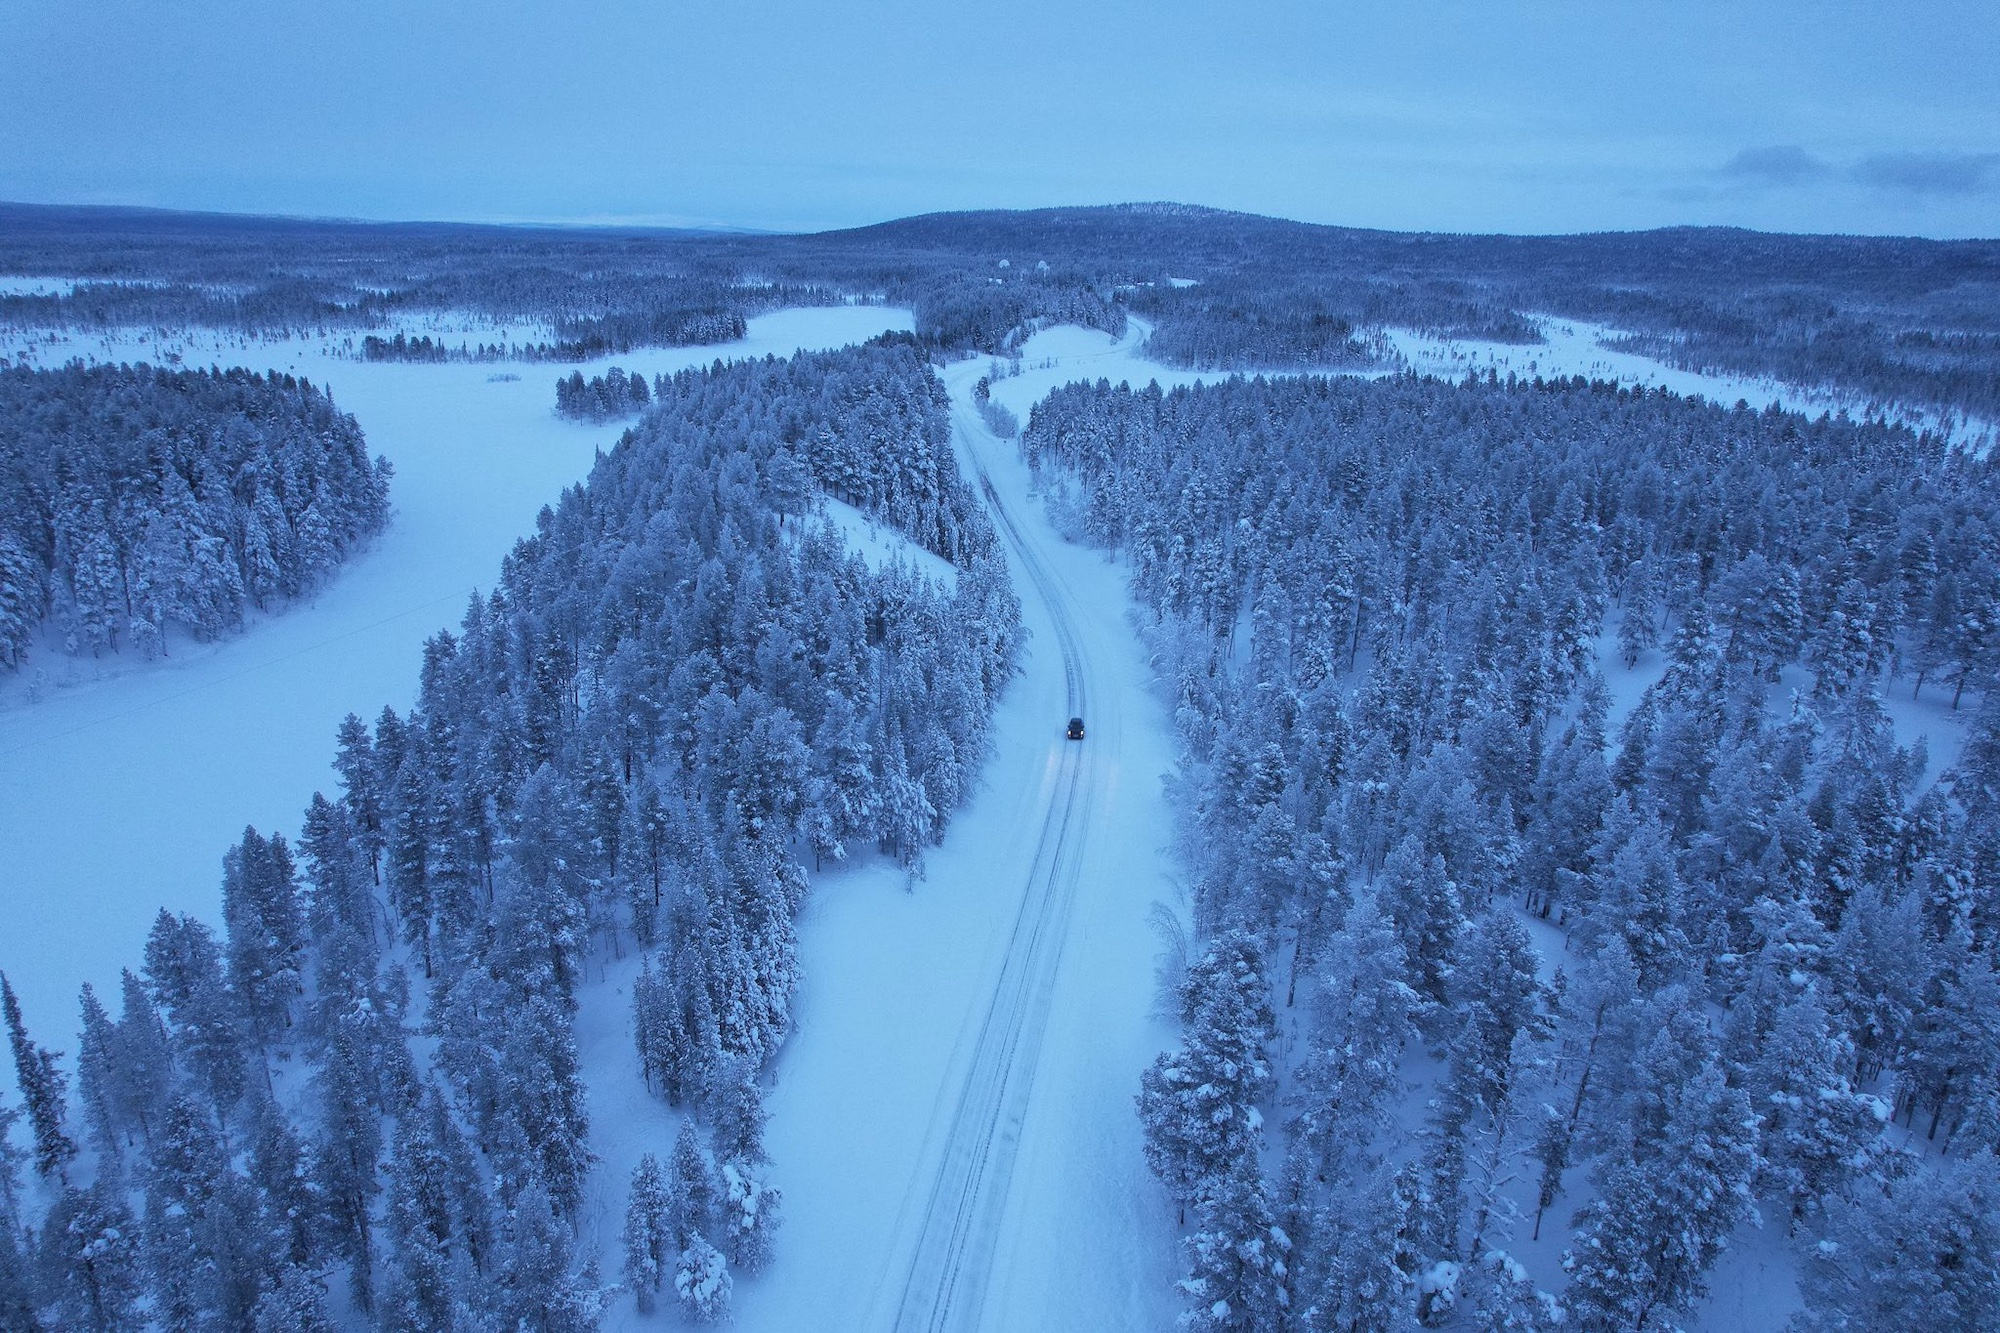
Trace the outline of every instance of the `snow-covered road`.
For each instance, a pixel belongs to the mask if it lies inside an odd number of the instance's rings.
[[[996,508],[1029,633],[1023,669],[995,714],[995,751],[920,883],[874,859],[817,877],[799,933],[803,979],[771,1094],[767,1143],[785,1199],[778,1261],[761,1278],[737,1284],[734,1321],[739,1330],[953,1328],[1106,1330],[1170,1327],[1176,1312],[1174,1213],[1146,1169],[1133,1101],[1142,1068],[1174,1035],[1152,1012],[1157,939],[1147,926],[1153,903],[1175,898],[1166,851],[1170,822],[1160,778],[1172,767],[1171,730],[1129,615],[1124,569],[1055,535],[1013,443],[994,438],[971,409],[971,389],[985,362],[944,366],[965,473]],[[1029,342],[1031,370],[994,390],[1020,413],[1057,383],[1087,377],[1152,379],[1157,369],[1133,358],[1142,328],[1120,342],[1087,330],[1052,330]],[[1062,738],[1068,716],[1085,716],[1089,737],[1079,745]],[[613,1312],[616,1327],[646,1327],[625,1308]]]
[[[1091,741],[1064,741],[1057,764],[1058,772],[1005,956],[955,1108],[917,1235],[895,1327],[913,1332],[977,1327],[994,1243],[1033,1082],[1077,887],[1082,848],[1091,826]],[[1039,603],[1053,630],[1065,682],[1065,706],[1070,716],[1087,716],[1091,670],[1076,628],[1077,615],[1068,592],[1049,569],[1034,541],[1023,532],[989,477],[974,442],[986,433],[962,383],[954,400],[954,429],[1022,580],[1017,586]]]

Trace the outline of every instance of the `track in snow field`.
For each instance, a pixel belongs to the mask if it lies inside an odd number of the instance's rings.
[[[1052,798],[1000,973],[978,1035],[928,1198],[894,1326],[901,1333],[932,1333],[978,1327],[985,1287],[1074,901],[1090,803],[1085,744],[1064,741]],[[1066,593],[1008,512],[976,454],[967,448],[977,482],[1011,551],[1048,614],[1063,661],[1069,715],[1085,715],[1085,662]],[[983,423],[955,408],[956,425],[970,435],[983,433]]]

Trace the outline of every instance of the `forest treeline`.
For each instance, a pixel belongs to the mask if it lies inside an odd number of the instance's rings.
[[[322,389],[289,375],[72,364],[52,370],[0,369],[0,664],[17,668],[44,624],[72,655],[130,650],[149,657],[163,651],[170,628],[207,640],[241,626],[248,611],[266,609],[319,588],[388,519],[389,464],[368,457],[361,429]]]
[[[1073,533],[1128,555],[1183,746],[1172,788],[1196,929],[1175,995],[1184,1034],[1138,1089],[1148,1159],[1187,1220],[1186,1326],[1228,1330],[1667,1329],[1691,1313],[1721,1247],[1754,1212],[1793,1241],[1810,1330],[1993,1326],[2000,1132],[2000,539],[1997,467],[1901,429],[1713,405],[1584,381],[1443,383],[1402,378],[1231,382],[1167,393],[1097,384],[1061,388],[1034,410],[1022,446]],[[1934,782],[1922,746],[1899,746],[1882,693],[1890,684],[1970,717],[1964,753]],[[1663,670],[1616,724],[1596,645],[1613,622],[1609,654]],[[1517,1257],[1547,1229],[1567,1229],[1562,1273]],[[1278,1014],[1302,1014],[1298,1043],[1278,1043]]]
[[[70,328],[215,326],[254,332],[387,328],[411,316],[463,311],[552,331],[520,355],[563,361],[738,337],[742,319],[776,308],[868,299],[911,308],[925,346],[944,352],[1003,353],[1038,326],[1065,321],[1121,334],[1128,310],[1153,324],[1152,355],[1199,369],[1346,368],[1384,362],[1369,333],[1398,326],[1450,337],[1538,343],[1537,315],[1587,319],[1628,332],[1636,349],[1692,371],[1721,370],[1844,389],[1878,401],[2000,418],[2000,242],[1772,235],[1717,228],[1542,237],[1394,233],[1308,224],[1178,205],[1138,205],[930,215],[844,231],[797,236],[348,224],[0,205],[0,270],[86,280],[65,294],[0,296],[0,324]]]
[[[1020,616],[989,520],[955,471],[945,393],[915,348],[892,344],[691,371],[662,382],[653,411],[551,508],[505,561],[498,586],[425,646],[415,707],[340,727],[335,794],[314,797],[296,843],[248,830],[224,863],[224,930],[164,912],[117,998],[84,993],[74,1088],[7,996],[11,1033],[32,1162],[0,1161],[0,1323],[10,1328],[328,1328],[326,1286],[383,1329],[581,1330],[596,1326],[621,1277],[629,1299],[678,1301],[693,1318],[719,1317],[735,1275],[769,1258],[780,1206],[762,1147],[761,1069],[788,1031],[805,866],[875,845],[917,871],[983,762],[992,704],[1016,668]],[[634,996],[632,1076],[688,1117],[667,1161],[648,1155],[632,1182],[622,1274],[601,1273],[578,1249],[575,1230],[593,1150],[573,1024],[590,966],[633,947],[645,953]],[[956,566],[951,588],[895,563],[872,571],[814,510],[835,493]]]
[[[748,332],[743,312],[664,310],[637,315],[623,315],[564,321],[558,328],[556,341],[449,343],[442,336],[422,335],[412,338],[402,331],[389,338],[369,333],[361,341],[362,360],[422,363],[525,361],[580,362],[607,355],[627,353],[638,347],[673,347],[706,345],[741,340]]]

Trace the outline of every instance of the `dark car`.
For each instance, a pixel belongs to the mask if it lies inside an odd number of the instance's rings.
[[[1084,721],[1079,717],[1072,717],[1067,724],[1066,737],[1070,740],[1083,740],[1085,735]]]

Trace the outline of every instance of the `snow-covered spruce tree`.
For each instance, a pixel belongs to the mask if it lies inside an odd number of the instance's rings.
[[[67,1184],[67,1167],[77,1154],[77,1147],[64,1128],[67,1111],[67,1078],[59,1063],[60,1053],[49,1051],[36,1044],[28,1035],[16,995],[4,974],[0,974],[0,988],[18,1085],[21,1090],[33,1138],[36,1171],[43,1177]]]
[[[1647,1330],[1681,1317],[1705,1290],[1704,1277],[1728,1237],[1750,1209],[1749,1183],[1756,1167],[1755,1122],[1743,1091],[1728,1086],[1719,1067],[1710,1061],[1690,1077],[1661,1089],[1666,1117],[1655,1142],[1636,1146],[1631,1161],[1607,1157],[1596,1199],[1579,1212],[1574,1246],[1565,1259],[1572,1277],[1563,1299],[1573,1325],[1586,1330]]]
[[[627,1288],[633,1292],[640,1313],[652,1312],[676,1251],[673,1232],[672,1201],[667,1178],[654,1154],[644,1153],[632,1176],[623,1232],[623,1277]]]
[[[1240,1162],[1256,1158],[1263,1116],[1255,1104],[1269,1092],[1271,1077],[1265,1048],[1275,1029],[1255,940],[1237,931],[1219,938],[1190,970],[1180,989],[1183,1048],[1160,1056],[1145,1073],[1138,1101],[1148,1162],[1184,1213],[1213,1186],[1231,1177]]]

